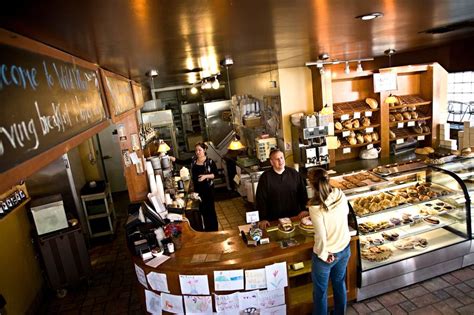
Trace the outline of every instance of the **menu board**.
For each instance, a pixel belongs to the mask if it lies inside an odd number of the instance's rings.
[[[108,106],[111,116],[113,122],[117,122],[120,118],[119,116],[128,112],[135,109],[135,102],[131,85],[130,80],[118,75],[108,71],[100,69],[101,73]]]
[[[97,66],[78,59],[36,42],[17,36],[12,36],[8,31],[0,30],[0,94],[1,104],[0,127],[0,172],[4,172],[41,153],[77,135],[106,120],[106,114],[102,100]]]

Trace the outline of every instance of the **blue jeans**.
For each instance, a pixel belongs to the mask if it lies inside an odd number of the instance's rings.
[[[335,260],[329,264],[318,258],[316,254],[312,253],[312,268],[311,275],[313,283],[313,315],[327,315],[327,297],[328,281],[331,277],[334,299],[334,315],[341,315],[345,314],[347,300],[345,279],[346,275],[346,269],[351,253],[349,244],[345,249],[338,253],[335,253]]]

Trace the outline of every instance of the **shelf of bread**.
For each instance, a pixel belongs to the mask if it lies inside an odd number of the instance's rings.
[[[362,270],[366,271],[377,267],[417,256],[420,254],[432,251],[451,245],[464,241],[465,239],[445,229],[437,228],[422,233],[417,236],[406,237],[398,241],[386,245],[374,246],[360,251],[361,256]]]
[[[380,140],[376,141],[367,142],[354,144],[349,144],[346,140],[342,140],[344,141],[341,141],[341,145],[337,148],[339,149],[350,148],[358,148],[370,145],[375,145],[380,144]]]
[[[390,104],[389,109],[392,110],[398,109],[402,109],[405,107],[414,107],[427,105],[431,104],[431,100],[425,100],[419,95],[408,95],[398,96],[397,94],[396,98],[398,99],[398,103]]]
[[[416,139],[420,136],[426,136],[431,135],[431,131],[427,125],[425,129],[423,126],[423,130],[421,133],[418,127],[420,126],[416,126],[416,127],[408,129],[405,128],[401,129],[389,130],[389,133],[390,141],[397,141],[401,139],[411,138],[415,138]],[[418,128],[416,132],[414,128]]]
[[[357,128],[347,129],[348,128],[339,129],[335,129],[335,131],[334,131],[336,134],[341,133],[353,131],[364,131],[369,133],[373,132],[374,127],[375,128],[379,128],[380,126],[380,124],[371,124],[367,126],[361,126]],[[368,128],[368,132],[367,130]]]
[[[390,121],[389,126],[392,127],[397,126],[399,123],[408,124],[405,126],[409,127],[414,127],[412,126],[416,125],[410,126],[410,122],[416,123],[414,122],[421,121],[425,121],[431,119],[431,116],[424,116],[422,117],[418,117],[414,119],[410,119],[396,120]]]
[[[370,116],[365,114],[368,112],[374,112],[379,111],[378,104],[377,102],[369,101],[370,105],[364,100],[359,100],[357,101],[335,103],[333,104],[334,118],[339,118],[344,115],[349,115],[349,117],[353,117],[355,111],[356,112],[361,113],[361,117],[364,116]]]

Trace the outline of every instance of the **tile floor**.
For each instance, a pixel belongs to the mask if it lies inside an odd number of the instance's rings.
[[[91,244],[90,254],[93,272],[89,281],[69,290],[65,298],[59,299],[51,292],[46,292],[39,314],[147,314],[145,310],[140,304],[136,290],[136,276],[130,260],[125,241],[123,225],[126,215],[128,201],[127,195],[114,196],[118,220],[116,237],[112,240],[108,239],[96,241]],[[361,314],[474,314],[474,265],[460,270],[357,303],[350,304],[347,311],[347,315]],[[243,199],[227,192],[216,194],[216,209],[218,216],[219,228],[230,228],[245,222],[245,211],[252,208]]]

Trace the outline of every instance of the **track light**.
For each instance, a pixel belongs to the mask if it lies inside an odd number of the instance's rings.
[[[358,61],[357,68],[356,67],[356,72],[361,73],[359,72],[363,72],[363,67],[362,69],[361,61]]]
[[[216,77],[212,83],[211,85],[213,89],[217,89],[215,90],[219,89],[220,85],[218,80],[217,77]]]
[[[198,89],[194,86],[190,89],[190,92],[193,94],[197,94],[198,93]]]
[[[351,73],[350,72],[349,62],[346,61],[345,63],[345,67],[344,72],[347,74]]]

